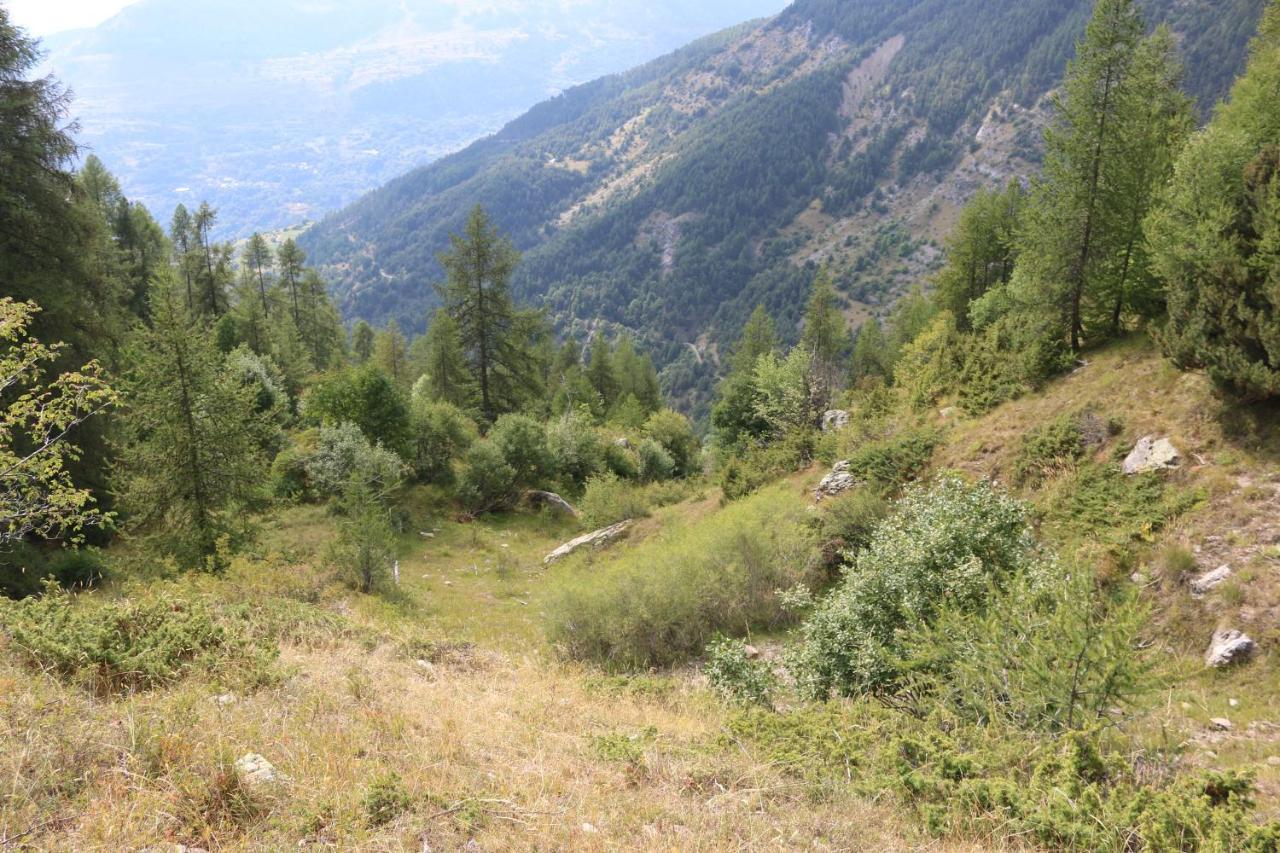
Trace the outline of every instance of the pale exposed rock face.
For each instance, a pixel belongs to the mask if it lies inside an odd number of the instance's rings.
[[[544,558],[544,564],[549,565],[583,548],[599,548],[604,547],[627,533],[632,523],[631,519],[590,533],[572,540],[562,545]]]
[[[857,485],[857,480],[849,471],[849,464],[847,460],[836,463],[832,470],[820,483],[815,491],[815,496],[818,501],[841,494]]]
[[[824,413],[822,420],[822,432],[838,431],[844,429],[848,424],[850,420],[850,413],[843,410],[831,410]]]
[[[265,785],[285,779],[264,756],[254,753],[248,753],[235,762],[235,769],[245,783],[251,786]]]
[[[1206,666],[1215,668],[1219,668],[1245,662],[1251,657],[1256,647],[1255,642],[1249,637],[1238,630],[1231,629],[1227,630],[1223,629],[1214,633],[1211,644],[1205,655]]]
[[[1146,436],[1139,440],[1134,449],[1124,461],[1122,470],[1125,475],[1133,475],[1153,471],[1177,469],[1181,462],[1181,454],[1168,439]]]
[[[1193,579],[1189,585],[1193,596],[1201,597],[1230,578],[1233,573],[1229,565],[1224,565],[1212,571],[1203,574]]]
[[[579,514],[578,510],[557,494],[551,492],[534,490],[527,493],[527,498],[532,505],[539,506],[547,506],[565,514],[576,518]]]

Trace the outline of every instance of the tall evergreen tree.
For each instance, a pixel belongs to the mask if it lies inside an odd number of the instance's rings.
[[[834,287],[829,272],[823,269],[814,280],[813,289],[805,314],[801,345],[811,356],[811,387],[815,395],[814,402],[817,408],[822,409],[830,402],[839,383],[842,361],[848,340],[845,321],[839,307]]]
[[[260,233],[255,232],[247,242],[243,251],[242,260],[243,266],[257,286],[261,304],[261,309],[265,317],[270,319],[271,307],[268,295],[268,276],[271,270],[273,263],[272,253],[265,239]]]
[[[450,235],[451,249],[439,257],[446,272],[446,283],[439,289],[446,309],[458,324],[463,345],[479,387],[481,415],[491,423],[503,412],[512,410],[522,395],[521,383],[529,380],[527,355],[510,293],[510,278],[520,258],[508,239],[500,234],[479,205],[472,211],[462,235]]]
[[[587,378],[600,402],[601,412],[608,412],[618,400],[619,390],[618,378],[614,370],[613,356],[609,343],[602,334],[597,334],[592,343],[586,373]]]
[[[129,365],[122,388],[126,406],[119,486],[120,499],[134,528],[153,535],[159,548],[192,566],[218,567],[221,541],[243,529],[240,509],[261,482],[262,462],[259,450],[264,424],[255,407],[255,391],[238,376],[225,371],[208,325],[190,316],[177,293],[178,285],[172,274],[163,272],[153,284],[150,313],[153,325],[138,332],[129,349]]]
[[[851,363],[851,378],[855,384],[867,379],[887,379],[891,377],[888,345],[882,327],[877,318],[871,317],[860,327],[855,340]]]
[[[388,322],[387,327],[376,335],[374,346],[373,363],[388,376],[397,387],[406,390],[410,383],[408,356],[408,345],[395,320]]]
[[[935,298],[940,308],[951,311],[961,329],[969,329],[969,305],[993,287],[1009,283],[1017,255],[1017,233],[1026,201],[1026,194],[1020,182],[1015,180],[1003,191],[981,190],[965,208],[947,240],[946,265],[937,277]]]
[[[422,374],[415,388],[415,395],[419,393],[419,389],[431,399],[446,402],[466,411],[474,405],[476,389],[463,349],[459,330],[456,323],[446,310],[438,309],[425,335],[414,342],[416,346],[421,341],[422,354],[420,364]]]
[[[730,369],[732,373],[752,374],[757,360],[762,356],[777,351],[778,343],[773,320],[763,305],[757,305],[748,319],[733,350]]]
[[[175,264],[180,271],[185,285],[185,302],[188,310],[195,310],[196,305],[195,282],[195,272],[192,265],[197,264],[193,232],[193,220],[187,208],[179,203],[175,209],[171,220],[169,236],[173,246]]]
[[[1245,75],[1236,83],[1229,100],[1220,106],[1209,126],[1192,140],[1179,158],[1173,178],[1146,224],[1156,272],[1167,285],[1168,321],[1159,338],[1167,355],[1184,368],[1203,368],[1218,385],[1249,400],[1280,396],[1280,2],[1273,2],[1266,12]]]
[[[364,319],[357,321],[351,332],[351,348],[357,364],[365,364],[373,355],[376,332]]]
[[[280,278],[280,285],[284,290],[294,324],[299,329],[303,329],[301,298],[300,293],[306,258],[305,253],[291,237],[277,249],[277,261]]]
[[[225,261],[221,258],[219,249],[212,240],[212,230],[217,218],[217,211],[206,202],[202,202],[191,220],[191,229],[200,258],[198,270],[195,276],[197,284],[197,304],[204,313],[216,318],[227,311],[227,301],[225,291]]]

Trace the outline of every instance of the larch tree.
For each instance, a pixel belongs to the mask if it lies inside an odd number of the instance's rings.
[[[415,347],[421,350],[420,366],[422,373],[415,388],[432,400],[446,402],[466,411],[475,405],[476,388],[463,348],[458,325],[445,309],[439,309],[433,317],[426,334],[415,342]]]
[[[510,294],[510,280],[520,258],[509,240],[500,234],[479,205],[472,210],[462,234],[450,235],[451,249],[439,257],[447,278],[440,291],[445,307],[458,325],[463,345],[479,388],[481,415],[491,423],[503,412],[511,410],[522,396],[521,382],[529,379],[524,337]]]
[[[1174,176],[1146,223],[1156,274],[1166,284],[1167,322],[1159,337],[1165,353],[1181,368],[1203,369],[1220,387],[1249,401],[1280,397],[1280,2],[1273,2],[1265,14],[1247,69],[1206,129],[1193,138],[1177,161]]]
[[[294,239],[288,239],[277,249],[277,261],[280,279],[279,284],[283,289],[287,297],[287,302],[291,307],[291,316],[295,326],[301,331],[303,325],[300,292],[306,259],[305,254]]]
[[[373,362],[398,388],[407,389],[411,380],[408,359],[408,344],[396,321],[392,319],[385,328],[376,335],[374,343]]]
[[[207,325],[187,311],[177,293],[177,283],[171,273],[161,273],[152,285],[151,326],[139,329],[128,350],[128,368],[122,386],[125,408],[117,492],[131,527],[156,541],[158,548],[191,567],[222,569],[222,546],[243,529],[242,506],[250,499],[262,478],[261,437],[266,424],[256,411],[254,390],[238,376],[223,369],[223,361]]]
[[[801,346],[811,357],[811,386],[815,396],[814,402],[817,408],[824,408],[832,399],[840,380],[841,364],[848,340],[845,320],[840,310],[836,293],[829,273],[824,269],[816,277],[805,314]]]
[[[356,322],[351,332],[351,348],[353,356],[358,364],[364,364],[373,356],[376,333],[370,324],[363,319]]]
[[[264,237],[259,233],[255,232],[246,243],[242,256],[243,267],[256,283],[261,304],[262,314],[270,320],[271,307],[268,295],[268,280],[273,264],[272,253]]]

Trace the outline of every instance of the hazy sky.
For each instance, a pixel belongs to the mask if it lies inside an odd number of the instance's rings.
[[[108,19],[121,9],[138,0],[2,0],[10,13],[12,22],[36,36],[45,36],[65,30],[92,26]]]

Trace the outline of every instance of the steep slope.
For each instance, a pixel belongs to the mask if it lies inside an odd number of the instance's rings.
[[[604,322],[634,329],[658,352],[670,391],[703,398],[714,376],[717,346],[732,337],[755,303],[764,303],[792,331],[817,263],[831,261],[854,316],[877,310],[933,265],[954,213],[977,189],[1033,171],[1047,92],[1058,79],[1088,16],[1091,2],[947,0],[901,2],[801,0],[767,23],[726,32],[628,74],[595,81],[541,105],[494,136],[434,166],[409,174],[320,223],[304,239],[314,258],[329,268],[347,314],[421,329],[440,273],[433,257],[473,204],[482,202],[527,254],[517,282],[522,297],[547,307],[565,329],[582,333]],[[1174,26],[1189,64],[1188,85],[1203,105],[1213,104],[1242,66],[1244,49],[1263,5],[1262,0],[1236,0],[1225,7],[1205,1],[1148,0],[1151,17]]]
[[[207,198],[220,208],[223,233],[230,236],[315,218],[394,177],[494,131],[528,107],[569,86],[636,65],[731,24],[781,9],[785,0],[721,1],[682,6],[669,2],[582,2],[569,5],[507,0],[480,5],[449,0],[369,0],[355,4],[293,0],[218,0],[195,4],[170,0],[142,0],[95,29],[55,36],[48,43],[50,68],[74,90],[85,141],[118,173],[128,193],[166,219],[176,202]]]

